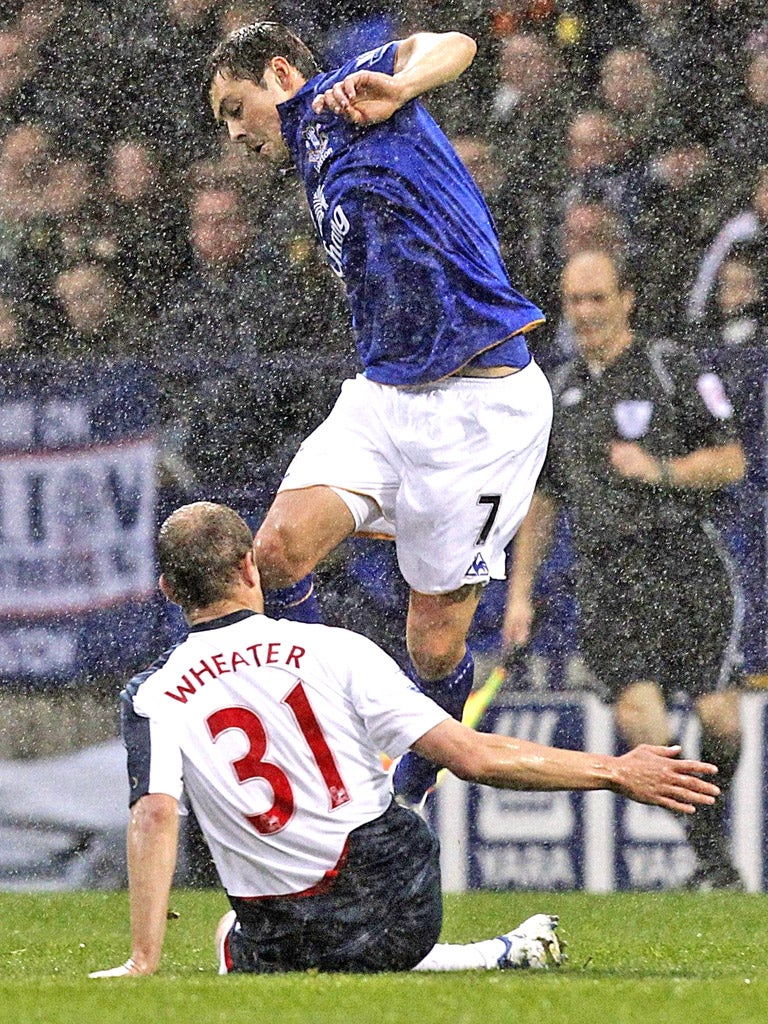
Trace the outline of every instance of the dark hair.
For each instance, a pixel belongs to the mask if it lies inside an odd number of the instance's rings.
[[[238,568],[243,558],[251,549],[253,540],[251,530],[239,514],[229,507],[211,502],[197,502],[180,507],[166,519],[159,532],[157,546],[160,569],[175,601],[186,611],[206,607],[226,597],[236,578]]]
[[[312,52],[301,40],[286,27],[278,23],[265,21],[247,25],[234,31],[218,45],[207,61],[204,74],[203,89],[207,100],[215,74],[220,72],[237,79],[248,79],[260,83],[270,60],[276,56],[282,56],[308,80],[321,71]]]

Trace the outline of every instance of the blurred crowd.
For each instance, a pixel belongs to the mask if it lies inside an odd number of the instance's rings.
[[[559,273],[567,257],[589,247],[624,253],[634,269],[643,332],[682,337],[701,349],[759,347],[765,341],[768,268],[768,18],[764,0],[479,0],[381,3],[370,0],[136,0],[132,3],[49,0],[0,2],[0,355],[78,360],[140,358],[155,367],[162,397],[159,413],[166,485],[174,496],[218,498],[251,512],[261,509],[298,441],[326,414],[342,379],[356,368],[346,304],[317,244],[297,179],[289,174],[263,175],[253,157],[229,143],[214,124],[201,87],[203,62],[215,43],[230,30],[263,17],[287,22],[314,48],[325,66],[416,29],[467,31],[479,41],[478,59],[463,77],[427,99],[484,193],[495,218],[513,283],[545,309],[549,323],[529,337],[545,370],[567,358],[574,344],[559,312]]]

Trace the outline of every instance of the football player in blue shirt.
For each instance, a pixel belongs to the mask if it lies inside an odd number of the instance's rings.
[[[458,719],[472,685],[473,663],[465,641],[484,584],[505,574],[505,549],[527,511],[547,447],[552,409],[549,386],[527,350],[524,333],[544,320],[542,312],[512,287],[502,261],[495,229],[483,197],[439,127],[417,100],[420,95],[457,77],[471,64],[477,48],[472,39],[460,33],[419,33],[371,51],[328,73],[320,71],[310,50],[284,26],[265,21],[236,30],[214,51],[205,78],[214,115],[233,139],[276,165],[294,165],[303,180],[311,214],[332,271],[345,285],[363,372],[343,385],[338,402],[325,422],[302,444],[259,531],[255,548],[271,615],[310,618],[317,616],[311,577],[317,563],[351,533],[395,538],[399,566],[410,588],[407,641],[416,683]],[[408,753],[395,772],[395,790],[404,801],[417,805],[434,782],[433,766]]]

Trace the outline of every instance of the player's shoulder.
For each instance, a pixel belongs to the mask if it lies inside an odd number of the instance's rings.
[[[150,665],[134,675],[128,682],[120,693],[120,698],[123,703],[133,705],[141,689],[166,668],[176,653],[186,644],[187,640],[182,640],[166,649],[163,653],[152,661]]]
[[[303,641],[318,650],[332,650],[340,653],[347,649],[356,649],[361,647],[378,649],[375,643],[362,635],[344,627],[330,625],[323,623],[311,623],[299,622],[285,618],[279,619],[266,619],[277,631],[289,638]]]
[[[369,70],[389,74],[393,74],[398,51],[399,41],[392,41],[353,57],[337,67],[327,72],[322,72],[311,81],[315,92],[323,92],[348,76],[362,70]]]

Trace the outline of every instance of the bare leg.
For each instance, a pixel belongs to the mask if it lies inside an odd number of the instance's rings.
[[[615,704],[616,723],[623,737],[630,746],[645,743],[656,745],[666,745],[669,741],[669,726],[666,706],[661,690],[655,682],[645,680],[629,684],[625,689]]]
[[[426,595],[411,589],[406,630],[407,647],[419,677],[424,680],[439,680],[448,675],[461,662],[466,650],[466,638],[482,592],[482,587],[478,585],[468,585],[448,594]]]
[[[407,642],[414,669],[410,674],[419,687],[451,715],[459,720],[473,683],[474,667],[472,656],[466,646],[466,637],[482,591],[478,585],[469,585],[449,594],[427,595],[411,590],[407,626]],[[430,762],[411,751],[405,754],[394,771],[394,789],[400,802],[417,809],[435,784],[437,768]]]
[[[279,492],[256,535],[254,546],[254,554],[264,589],[269,590],[289,586],[306,576],[329,552],[354,531],[355,523],[352,515],[344,502],[330,487],[314,486],[307,488]]]
[[[697,702],[697,709],[702,726],[703,732],[735,747],[739,747],[741,740],[741,732],[739,712],[739,704],[740,694],[739,690],[728,690],[721,692],[712,693],[701,697]]]

